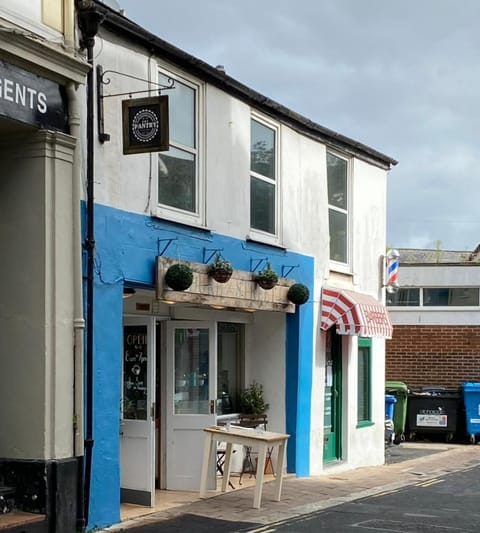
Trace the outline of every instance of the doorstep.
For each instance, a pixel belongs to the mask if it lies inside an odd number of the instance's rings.
[[[27,532],[37,532],[43,531],[42,522],[46,523],[46,516],[42,514],[34,514],[15,510],[8,513],[0,515],[0,532],[16,533],[18,528],[23,528]],[[37,528],[34,526],[40,526]]]

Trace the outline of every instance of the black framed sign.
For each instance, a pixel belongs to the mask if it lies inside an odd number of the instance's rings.
[[[126,100],[122,101],[123,128],[123,154],[134,154],[161,151],[167,151],[169,148],[169,128],[168,105],[168,96],[158,96],[143,98]]]
[[[68,133],[67,110],[67,102],[64,88],[57,83],[4,61],[0,59],[0,115],[40,128],[58,130]]]

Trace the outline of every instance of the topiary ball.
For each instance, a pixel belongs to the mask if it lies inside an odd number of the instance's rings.
[[[309,298],[309,290],[307,286],[303,284],[297,283],[291,286],[288,291],[287,296],[288,300],[297,305],[301,305],[307,302]]]
[[[187,265],[181,264],[175,264],[169,267],[165,275],[165,281],[168,286],[172,289],[178,291],[183,291],[187,289],[192,285],[193,281],[193,272],[191,268]]]

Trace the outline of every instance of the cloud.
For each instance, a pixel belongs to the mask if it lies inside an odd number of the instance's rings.
[[[476,213],[480,160],[478,146],[480,118],[478,101],[480,33],[477,28],[480,12],[479,0],[403,0],[399,2],[384,0],[262,0],[217,0],[162,2],[155,0],[119,0],[129,16],[158,36],[213,65],[223,64],[228,74],[256,90],[319,123],[366,144],[399,160],[399,164],[389,174],[388,241],[398,247],[416,245],[435,247],[434,241],[440,240],[445,249],[473,249],[480,240],[480,218]]]

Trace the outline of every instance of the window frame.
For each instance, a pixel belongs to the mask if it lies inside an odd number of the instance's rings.
[[[327,185],[328,218],[329,236],[329,243],[328,254],[330,269],[336,271],[346,273],[350,273],[352,269],[352,214],[353,174],[353,158],[350,156],[327,147],[325,158],[325,162]],[[328,154],[345,161],[347,166],[346,175],[346,191],[347,197],[346,210],[330,204],[328,191]],[[331,253],[330,244],[331,240],[330,229],[330,214],[331,210],[340,213],[345,213],[347,218],[346,225],[346,262],[338,261],[331,258]]]
[[[357,364],[357,410],[356,414],[357,422],[357,428],[375,425],[372,419],[372,338],[360,337],[358,339]],[[366,351],[366,356],[367,366],[365,387],[361,391],[360,384],[360,355],[364,348]],[[365,419],[360,419],[360,415],[359,411],[360,405],[360,394],[362,394],[362,400],[364,400],[363,394],[366,393],[367,397],[366,407],[367,415]]]
[[[205,199],[205,157],[204,153],[205,125],[205,88],[202,82],[175,69],[165,67],[158,64],[156,69],[157,83],[160,83],[160,75],[172,79],[174,83],[178,82],[194,90],[194,118],[195,122],[194,131],[194,147],[186,146],[170,139],[169,147],[194,155],[195,165],[195,186],[194,211],[190,212],[167,204],[159,203],[159,181],[158,162],[163,152],[158,152],[155,160],[154,169],[152,173],[155,177],[153,191],[154,204],[153,215],[188,225],[198,226],[204,228],[206,224]],[[168,96],[171,91],[176,89],[172,89],[163,93]]]
[[[250,116],[249,126],[250,130],[249,159],[249,211],[249,218],[248,223],[249,231],[248,238],[254,240],[267,243],[267,244],[280,245],[281,241],[281,201],[280,188],[281,184],[280,169],[280,144],[281,140],[280,129],[280,125],[264,117],[257,113],[252,112]],[[275,138],[274,157],[274,169],[275,179],[273,180],[252,170],[251,143],[251,135],[252,121],[255,121],[264,126],[274,131]],[[274,188],[274,194],[275,208],[274,218],[275,232],[271,233],[254,228],[251,225],[252,213],[251,196],[252,178],[258,179],[266,183],[273,184]]]
[[[386,305],[390,308],[393,308],[397,310],[416,310],[421,309],[426,311],[435,310],[468,310],[477,309],[480,305],[480,287],[472,286],[461,287],[451,286],[434,286],[417,286],[415,287],[405,286],[400,288],[400,290],[417,290],[419,294],[418,305],[401,304],[388,302],[388,296]],[[461,305],[445,304],[440,305],[432,304],[425,304],[425,290],[439,290],[441,289],[446,290],[462,290],[466,289],[471,290],[476,289],[478,296],[478,303],[471,305]]]

